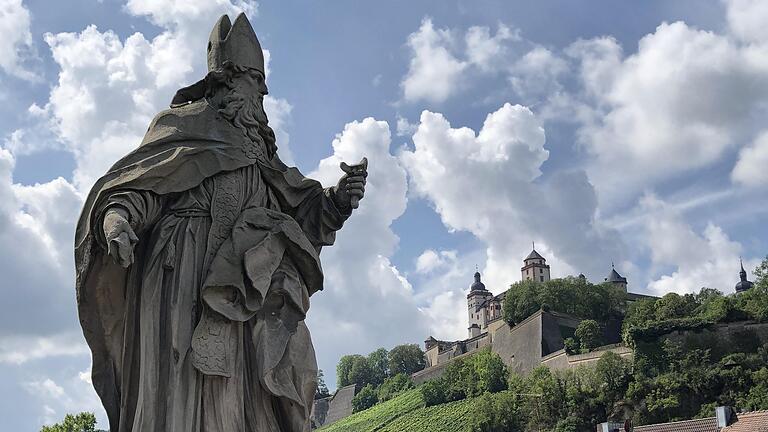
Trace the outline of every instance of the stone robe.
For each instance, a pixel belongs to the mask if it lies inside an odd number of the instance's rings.
[[[117,163],[94,187],[88,197],[76,232],[77,293],[81,324],[93,355],[92,381],[107,411],[112,432],[149,431],[239,432],[244,431],[308,431],[317,370],[313,348],[304,320],[309,306],[309,296],[323,287],[319,253],[321,246],[333,244],[334,235],[349,214],[338,212],[327,189],[267,155],[262,143],[255,143],[223,119],[203,100],[160,113],[153,121],[140,147]],[[104,213],[115,206],[124,209],[138,238],[134,263],[125,270],[108,257],[102,226]]]

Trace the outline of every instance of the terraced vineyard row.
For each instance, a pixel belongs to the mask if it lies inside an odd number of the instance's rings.
[[[429,407],[425,407],[419,388],[407,392],[391,400],[350,416],[324,428],[320,428],[317,432],[468,432],[472,430],[473,413],[476,413],[483,398],[472,398]]]
[[[367,410],[352,415],[333,424],[318,430],[324,432],[370,432],[383,430],[383,428],[397,418],[424,407],[423,397],[418,389],[413,389],[393,399],[375,406]]]
[[[476,410],[476,404],[482,399],[478,398],[473,398],[414,410],[397,418],[376,432],[467,432],[471,431],[471,427],[473,418],[473,414]]]

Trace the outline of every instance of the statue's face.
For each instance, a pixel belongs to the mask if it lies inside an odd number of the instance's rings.
[[[235,86],[237,87],[240,94],[256,96],[260,100],[269,93],[267,88],[264,75],[260,71],[253,69],[248,69],[248,72],[238,75],[235,79]]]

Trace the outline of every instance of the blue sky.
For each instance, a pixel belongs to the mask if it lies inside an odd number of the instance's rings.
[[[730,292],[738,279],[739,256],[749,271],[768,253],[765,228],[768,151],[768,29],[768,5],[760,0],[616,1],[394,1],[388,2],[332,1],[248,2],[237,0],[90,0],[52,1],[0,0],[0,267],[0,289],[6,308],[0,319],[0,414],[9,430],[36,430],[70,412],[94,410],[103,422],[103,414],[89,382],[90,358],[76,319],[72,251],[73,228],[85,193],[113,161],[136,146],[153,115],[166,107],[176,89],[203,77],[208,31],[220,14],[246,10],[270,59],[268,110],[282,157],[329,186],[340,177],[339,161],[355,162],[365,155],[371,160],[368,194],[333,246],[322,253],[327,288],[313,297],[309,320],[320,364],[333,388],[335,363],[341,355],[423,340],[430,334],[443,339],[462,338],[466,332],[465,294],[477,265],[490,291],[498,293],[520,278],[519,269],[533,242],[552,266],[553,277],[582,273],[600,282],[614,261],[632,291],[645,293],[688,292],[707,286]]]

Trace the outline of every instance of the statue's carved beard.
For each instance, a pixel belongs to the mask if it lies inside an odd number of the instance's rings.
[[[233,88],[222,98],[222,107],[218,111],[220,115],[229,121],[238,128],[252,141],[257,145],[262,145],[270,160],[274,155],[277,149],[274,131],[268,125],[268,120],[265,112],[263,108],[263,97],[257,97],[250,95],[245,95],[239,92],[237,88]]]

